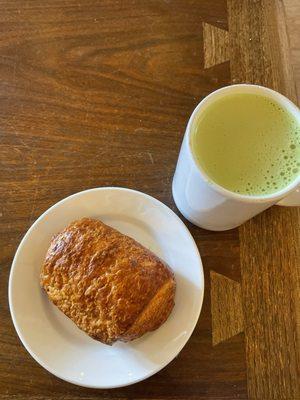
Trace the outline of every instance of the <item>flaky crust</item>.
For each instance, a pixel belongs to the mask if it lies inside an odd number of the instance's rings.
[[[47,253],[40,277],[41,286],[45,289],[50,300],[81,329],[95,339],[107,344],[111,344],[117,340],[128,341],[139,337],[147,332],[158,328],[168,317],[174,305],[175,287],[175,282],[173,274],[169,267],[160,259],[133,239],[104,224],[99,220],[84,218],[71,224],[53,238]]]

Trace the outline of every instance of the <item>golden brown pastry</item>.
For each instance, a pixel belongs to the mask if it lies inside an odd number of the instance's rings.
[[[47,253],[40,277],[41,286],[45,289],[51,301],[81,329],[95,339],[107,344],[111,344],[118,340],[127,341],[135,339],[147,332],[157,329],[168,317],[174,305],[175,285],[174,275],[168,266],[156,256],[133,239],[104,224],[99,220],[84,218],[71,224],[53,238]]]

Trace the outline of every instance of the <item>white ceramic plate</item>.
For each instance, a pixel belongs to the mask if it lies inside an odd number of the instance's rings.
[[[197,322],[202,305],[204,286],[203,270],[199,253],[193,238],[184,224],[168,207],[150,196],[136,191],[120,188],[97,188],[78,193],[59,202],[44,213],[29,229],[18,248],[11,269],[9,284],[9,302],[12,318],[17,332],[23,344],[34,359],[54,375],[69,382],[83,386],[97,388],[109,388],[125,386],[142,380],[154,374],[167,365],[180,351],[189,339]],[[117,343],[112,346],[105,345],[90,338],[49,301],[39,285],[39,272],[52,236],[61,230],[69,223],[84,216],[99,218],[104,222],[139,241],[168,263],[175,273],[177,288],[174,308],[168,320],[157,330],[129,343]]]

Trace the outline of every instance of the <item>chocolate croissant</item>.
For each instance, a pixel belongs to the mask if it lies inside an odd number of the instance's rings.
[[[40,282],[52,302],[82,330],[95,339],[107,344],[111,344],[118,340],[129,341],[138,338],[147,332],[155,330],[164,323],[170,314],[174,305],[175,287],[175,280],[171,269],[159,258],[133,239],[95,219],[85,218],[72,223],[52,239],[40,276]]]

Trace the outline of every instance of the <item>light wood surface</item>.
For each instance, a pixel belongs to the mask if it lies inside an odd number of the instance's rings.
[[[287,29],[290,43],[290,48],[291,64],[294,72],[294,76],[296,84],[298,100],[298,104],[300,101],[300,4],[299,0],[284,0],[285,9],[286,13],[285,13]]]
[[[215,345],[234,336],[244,331],[244,322],[241,289],[241,284],[220,274],[210,271],[211,283],[211,303],[212,325],[212,344]]]
[[[297,331],[297,308],[299,304],[299,272],[300,248],[299,223],[300,217],[299,210],[274,207],[240,227],[241,257],[242,291],[245,331],[248,385],[248,393],[250,398],[261,399],[299,399],[299,331]]]
[[[300,217],[298,208],[273,208],[244,224],[240,229],[242,293],[244,316],[248,387],[249,397],[258,399],[297,398],[300,394],[299,378],[300,368],[299,357],[300,339],[297,327],[297,314],[296,310],[300,286],[298,272],[300,257]],[[280,1],[268,0],[252,1],[228,0],[229,29],[231,42],[231,69],[233,82],[247,82],[261,84],[279,91],[296,102],[296,93],[293,75],[289,60],[288,36],[285,27],[285,17],[283,5]]]
[[[229,46],[229,35],[228,31],[217,27],[207,23],[203,23],[204,58],[204,68],[209,68],[226,61],[229,61],[230,57]]]
[[[97,186],[125,186],[146,192],[164,202],[177,212],[171,193],[171,183],[186,122],[195,106],[205,95],[222,86],[238,82],[260,83],[275,88],[295,100],[296,96],[285,23],[285,11],[280,0],[215,0],[213,8],[210,0],[138,1],[89,0],[85,3],[72,0],[37,1],[0,1],[0,164],[0,264],[0,399],[71,400],[116,399],[300,399],[299,378],[299,341],[297,305],[299,290],[299,210],[274,207],[237,229],[219,233],[202,230],[185,221],[199,247],[204,267],[206,292],[201,316],[191,339],[176,359],[162,371],[145,381],[126,388],[98,391],[77,387],[55,378],[36,363],[21,345],[12,326],[7,303],[7,283],[11,262],[19,241],[34,220],[53,203],[75,192]]]
[[[289,43],[285,23],[285,12],[282,2],[278,0],[259,0],[254,2],[251,0],[228,0],[228,13],[231,58],[230,56],[232,83],[249,83],[260,84],[274,89],[284,94],[292,100],[296,101],[296,94],[295,85],[290,60]]]

